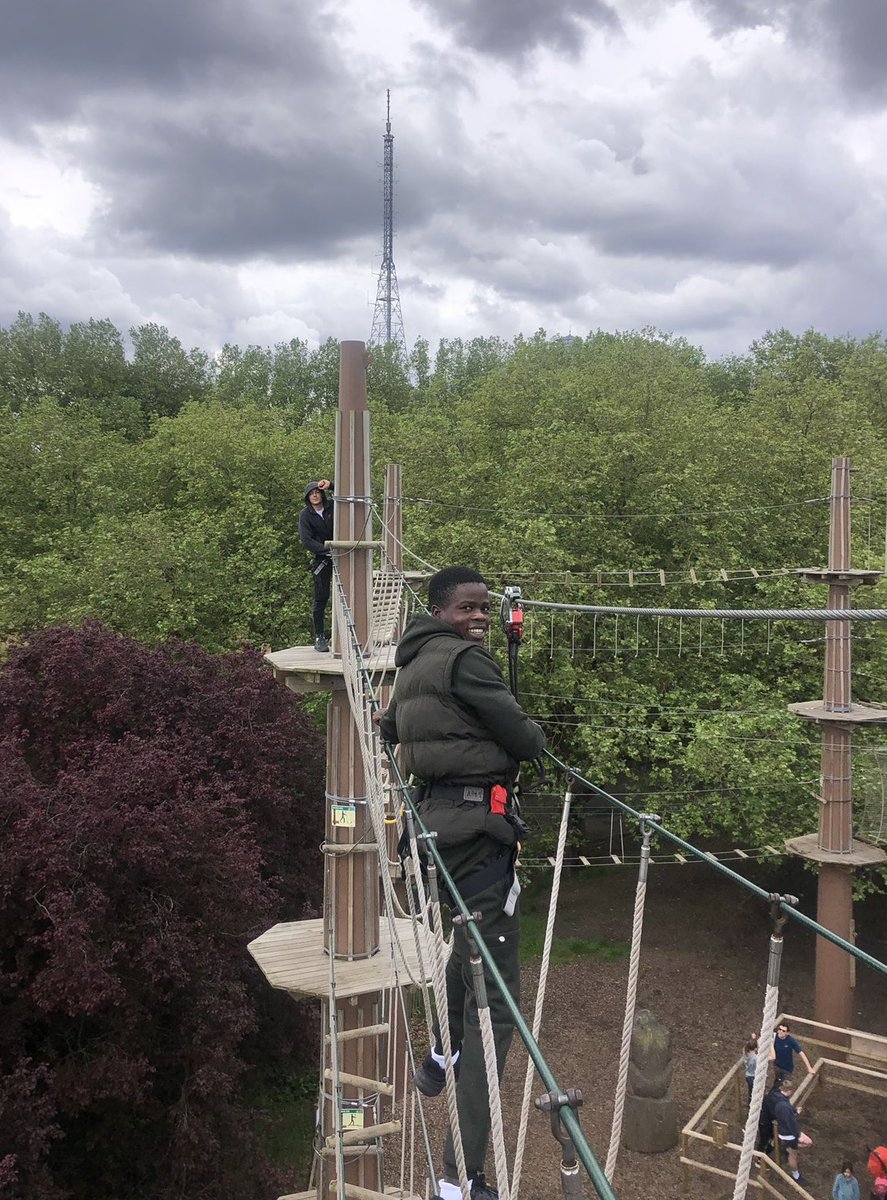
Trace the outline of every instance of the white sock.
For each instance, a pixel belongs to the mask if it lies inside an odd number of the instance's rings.
[[[431,1056],[436,1064],[443,1069],[445,1066],[445,1057],[442,1053],[438,1054],[432,1046],[431,1052]],[[456,1050],[452,1055],[452,1060],[454,1067],[460,1056],[461,1050]],[[447,1198],[443,1196],[443,1200],[447,1200]],[[461,1197],[461,1192],[458,1193]]]
[[[438,1181],[438,1193],[442,1200],[462,1200],[462,1194],[459,1185],[455,1184],[443,1179]]]
[[[800,1171],[793,1171],[792,1173],[791,1171],[792,1178],[796,1180],[800,1178]]]

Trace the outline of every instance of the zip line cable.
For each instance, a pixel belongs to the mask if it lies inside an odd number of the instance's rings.
[[[674,834],[661,824],[656,824],[655,833],[681,848],[687,854],[702,861],[769,903],[772,895],[734,871],[724,866],[721,862]],[[887,965],[849,943],[788,904],[780,903],[779,908],[790,917],[844,950],[882,975],[887,976]],[[547,749],[545,754],[553,763],[595,794],[610,802],[619,810],[639,823],[643,822],[644,815],[618,799],[586,778],[578,771],[562,761]]]
[[[599,606],[526,599],[522,602],[528,607],[603,615],[699,619],[752,620],[843,621],[862,622],[887,621],[887,609],[731,609],[701,608],[695,609],[619,606]]]
[[[760,609],[674,608],[586,605],[540,600],[522,599],[523,606],[558,611],[581,612],[600,615],[712,619],[828,621],[847,621],[858,622],[887,621],[887,609]],[[432,571],[436,571],[437,567],[413,553],[390,529],[380,516],[383,526],[404,552]],[[500,600],[504,598],[502,593],[491,589],[490,594]]]
[[[731,516],[739,514],[786,510],[831,502],[828,496],[777,504],[726,509],[694,510],[636,513],[607,513],[587,511],[587,519],[620,520],[641,520],[657,518],[680,517]],[[434,498],[399,497],[400,502],[448,508],[464,512],[476,512],[477,507]],[[555,510],[535,507],[522,511],[519,515],[563,516],[575,521],[576,511]],[[504,501],[484,506],[486,511],[515,511],[512,502]],[[866,503],[866,499],[859,497],[855,503]]]

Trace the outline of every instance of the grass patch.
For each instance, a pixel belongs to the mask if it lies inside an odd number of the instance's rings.
[[[628,942],[598,938],[562,937],[555,933],[551,949],[551,964],[570,962],[587,957],[605,961],[611,961],[627,957],[631,948]],[[521,960],[526,961],[542,957],[547,916],[530,911],[523,913],[521,923]]]
[[[317,1095],[317,1082],[314,1076],[280,1076],[270,1080],[254,1099],[255,1106],[262,1114],[265,1124],[263,1139],[266,1151],[273,1164],[292,1172],[294,1178],[307,1178],[311,1165]]]

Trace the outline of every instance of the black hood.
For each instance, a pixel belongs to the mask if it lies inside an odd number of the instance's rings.
[[[324,490],[319,487],[319,481],[314,480],[308,483],[305,488],[303,497],[306,505],[309,505],[308,497],[311,491],[315,490],[315,489],[320,491],[322,502],[325,506],[327,500],[326,493]]]
[[[430,615],[421,614],[411,618],[398,642],[395,658],[395,666],[402,667],[412,661],[427,642],[433,638],[442,637],[452,638],[460,642],[463,640],[460,635],[453,627]]]

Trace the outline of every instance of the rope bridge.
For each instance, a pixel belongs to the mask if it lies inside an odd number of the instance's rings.
[[[538,1044],[559,883],[563,864],[573,784],[578,784],[639,825],[643,841],[635,909],[625,1016],[607,1168],[602,1169],[583,1133],[574,1110],[566,1103],[559,1116],[599,1197],[616,1200],[611,1184],[616,1165],[626,1089],[628,1056],[635,1002],[651,837],[660,837],[679,849],[678,859],[690,858],[708,865],[769,904],[780,921],[795,920],[885,976],[887,966],[799,912],[790,898],[774,896],[668,830],[660,822],[605,791],[548,751],[547,758],[569,778],[554,865],[555,875],[532,1031],[528,1026],[503,981],[479,929],[446,868],[416,808],[390,748],[386,746],[391,788],[400,797],[401,811],[407,827],[413,866],[406,895],[420,969],[419,980],[428,1035],[431,1039],[431,1005],[422,958],[421,924],[433,930],[432,990],[438,1013],[447,1011],[443,967],[446,953],[437,892],[438,876],[453,898],[457,919],[462,921],[490,980],[502,996],[529,1057],[517,1147],[509,1183],[492,1040],[484,1038],[493,1121],[493,1141],[499,1189],[504,1200],[518,1200],[532,1080],[535,1070],[550,1093],[566,1098]],[[379,707],[374,681],[367,667],[368,652],[381,640],[390,646],[397,617],[390,614],[403,601],[404,587],[388,581],[383,605],[388,615],[374,623],[370,646],[361,647],[334,562],[334,597],[349,704],[360,738],[373,833],[380,847],[386,845],[385,823],[402,819],[392,812],[383,778],[381,750],[372,717]],[[584,611],[642,612],[647,615],[827,620],[887,620],[887,610],[606,610],[584,606],[552,605]],[[446,1021],[440,1022],[444,1046],[447,1099],[463,1197],[470,1200],[455,1104],[455,1082]],[[767,1063],[756,1081],[733,1200],[741,1200],[746,1192],[753,1155],[752,1112],[760,1106]],[[771,957],[761,1031],[762,1056],[768,1052],[778,996],[778,969],[775,974]],[[393,917],[401,909],[383,860],[382,884],[392,943],[398,936]],[[415,1093],[412,1103],[421,1123],[430,1180],[435,1177],[421,1098]],[[422,884],[417,838],[421,838],[431,864],[428,896]],[[347,1135],[337,1123],[336,1140],[343,1145]],[[335,989],[335,967],[330,959],[330,988]],[[411,1070],[415,1068],[414,1052],[407,1039]],[[405,981],[394,977],[398,992]],[[403,1175],[406,1142],[402,1154]]]

